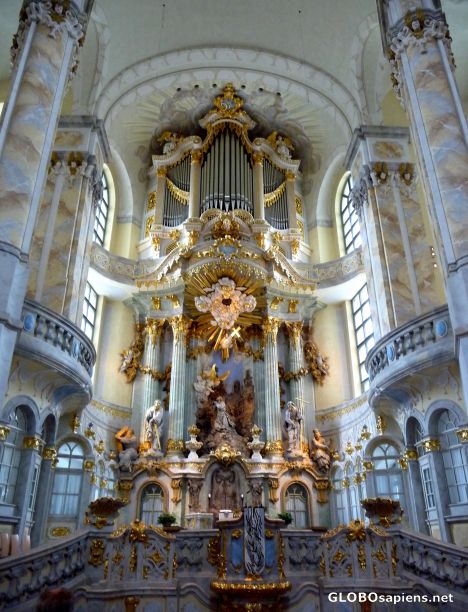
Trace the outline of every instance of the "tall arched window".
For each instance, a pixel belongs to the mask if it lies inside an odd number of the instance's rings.
[[[349,176],[345,183],[341,196],[340,210],[343,234],[345,253],[349,253],[358,248],[362,244],[361,240],[359,218],[350,201],[350,195],[352,187],[350,178]]]
[[[98,305],[98,301],[99,297],[97,293],[89,282],[87,282],[85,288],[81,328],[91,341],[93,339],[96,320],[96,316]]]
[[[456,430],[459,425],[457,418],[450,410],[444,410],[439,418],[437,427],[448,488],[449,499],[451,504],[465,503],[468,502],[468,468],[466,456],[464,449],[456,434]]]
[[[24,437],[27,430],[27,425],[25,416],[21,409],[17,408],[11,423],[9,425],[10,431],[7,438],[0,449],[0,501],[9,504],[14,504],[15,491],[21,459],[21,451]]]
[[[339,467],[334,473],[332,482],[333,496],[333,504],[336,524],[343,524],[347,523],[347,507],[346,490],[343,486],[343,472]]]
[[[307,492],[304,486],[298,483],[294,483],[287,488],[285,498],[285,510],[291,514],[292,518],[292,525],[297,528],[305,528],[309,527],[308,512],[308,497]]]
[[[146,525],[157,525],[158,518],[164,511],[164,493],[160,485],[152,483],[145,486],[141,494],[140,513],[140,520]]]
[[[93,237],[94,241],[103,246],[105,238],[109,214],[109,190],[108,181],[104,170],[101,177],[101,195],[97,203]]]
[[[375,344],[373,326],[372,322],[367,284],[364,284],[351,300],[352,313],[355,332],[360,379],[363,392],[369,388],[369,377],[365,365],[366,358],[369,351]]]
[[[374,479],[376,496],[381,497],[389,497],[395,500],[399,500],[402,508],[405,508],[405,502],[403,480],[401,470],[399,463],[400,454],[398,450],[394,445],[387,442],[382,442],[375,447],[372,453],[372,457],[374,465]]]
[[[78,515],[81,492],[83,480],[83,466],[85,457],[84,450],[80,443],[74,440],[71,440],[64,443],[59,447],[57,457],[58,461],[55,472],[51,504],[51,514],[70,517],[75,517]]]

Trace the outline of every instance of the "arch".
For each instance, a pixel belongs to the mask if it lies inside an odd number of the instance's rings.
[[[27,435],[32,436],[38,433],[38,427],[40,420],[40,411],[38,406],[34,399],[26,395],[17,395],[9,400],[5,405],[2,412],[3,420],[7,422],[11,419],[15,411],[18,407],[22,408],[27,420]]]
[[[188,77],[192,80],[206,80],[212,82],[238,81],[251,82],[264,82],[266,90],[288,91],[324,110],[333,122],[337,123],[346,137],[351,137],[353,129],[361,123],[361,116],[358,103],[349,90],[328,73],[306,62],[300,62],[290,57],[256,49],[212,46],[177,50],[149,58],[136,63],[116,75],[101,91],[96,104],[96,114],[103,117],[107,126],[114,119],[120,108],[134,104],[136,99],[147,96],[155,91],[170,87],[175,89],[179,86],[186,86]]]
[[[437,425],[439,417],[443,410],[448,410],[456,416],[460,425],[466,422],[467,418],[466,415],[460,406],[452,400],[444,399],[439,399],[430,404],[426,412],[425,418],[426,422],[426,430],[430,436],[437,436]]]
[[[79,514],[81,498],[83,493],[84,467],[86,456],[86,450],[79,437],[69,437],[57,445],[57,456],[58,462],[55,470],[53,482],[50,506],[50,513],[51,515],[73,518],[78,518]]]
[[[146,525],[157,525],[158,519],[160,515],[168,510],[168,492],[162,483],[158,480],[154,479],[143,483],[139,489],[137,495],[137,506],[136,517]],[[148,489],[147,497],[145,500],[145,493]]]
[[[408,416],[404,425],[404,436],[405,442],[407,446],[415,446],[421,437],[425,437],[425,424],[424,419],[422,415],[416,414],[412,414]],[[416,438],[420,438],[417,441]]]
[[[289,512],[292,517],[292,526],[298,528],[308,528],[310,525],[310,495],[307,487],[303,482],[296,480],[288,483],[284,491],[284,496],[283,503],[285,512]]]
[[[55,440],[57,425],[57,421],[55,415],[49,413],[43,418],[41,430],[41,436],[47,446],[54,444]]]
[[[401,441],[390,436],[383,434],[370,439],[364,450],[364,456],[366,459],[371,458],[374,451],[377,446],[384,443],[387,443],[396,447],[400,454],[404,451],[404,447]]]

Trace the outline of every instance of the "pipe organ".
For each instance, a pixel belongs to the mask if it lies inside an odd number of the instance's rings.
[[[253,174],[250,157],[245,147],[239,138],[229,129],[225,129],[217,135],[206,155],[201,167],[201,184],[200,199],[201,205],[200,214],[210,209],[217,209],[228,212],[238,209],[245,210],[253,215]]]
[[[226,85],[223,93],[214,99],[214,108],[198,122],[206,132],[205,140],[197,136],[184,137],[167,131],[164,135],[165,143],[162,155],[153,155],[153,180],[157,175],[156,188],[153,181],[148,200],[155,204],[156,211],[148,208],[145,226],[147,236],[163,229],[178,227],[188,219],[196,218],[210,210],[229,212],[240,210],[247,212],[257,221],[269,224],[272,229],[283,231],[297,230],[294,184],[300,162],[291,158],[292,142],[286,137],[274,132],[267,138],[256,138],[251,142],[248,133],[256,124],[242,108],[244,100],[236,95],[232,85]]]

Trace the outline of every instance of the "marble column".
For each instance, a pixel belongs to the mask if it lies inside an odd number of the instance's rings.
[[[420,201],[416,187],[417,177],[409,146],[409,132],[404,128],[387,128],[363,126],[355,132],[347,161],[354,179],[354,187],[350,196],[360,217],[366,262],[369,275],[373,282],[373,322],[378,321],[378,336],[382,336],[412,319],[441,305],[443,298],[438,268],[435,268],[431,250],[432,240],[425,219],[424,204]]]
[[[295,186],[296,176],[294,172],[288,171],[286,173],[286,195],[288,211],[288,219],[289,229],[298,229],[296,209],[295,198]]]
[[[169,318],[169,322],[173,331],[173,340],[172,365],[169,407],[169,418],[167,448],[167,455],[183,456],[184,446],[184,410],[186,378],[186,367],[187,337],[191,321],[183,315],[180,315]]]
[[[289,368],[291,372],[297,372],[304,367],[304,362],[302,336],[301,337],[303,324],[302,321],[286,322],[286,328],[289,339]],[[289,383],[290,398],[299,409],[304,418],[302,425],[302,437],[301,444],[307,443],[308,435],[312,432],[309,426],[310,432],[306,431],[305,412],[313,412],[313,407],[304,405],[304,379],[302,375],[296,378],[292,378]]]
[[[281,456],[283,452],[280,399],[280,392],[278,370],[277,332],[282,321],[276,318],[268,316],[263,324],[264,344],[265,405],[265,430],[266,444],[265,449],[268,455],[277,456]]]
[[[39,481],[37,487],[39,497],[36,501],[34,513],[34,521],[31,533],[31,540],[32,546],[36,546],[45,541],[47,530],[47,521],[50,510],[50,504],[52,493],[55,464],[57,460],[57,450],[52,445],[44,448],[42,455],[42,461],[40,471]]]
[[[447,298],[460,366],[464,392],[465,405],[468,405],[468,280],[468,218],[466,214],[466,203],[468,199],[468,125],[462,106],[454,75],[454,65],[448,28],[439,0],[379,0],[378,5],[385,49],[390,59],[394,89],[401,100],[408,114],[430,209],[447,290]]]
[[[256,152],[252,154],[253,166],[253,188],[254,210],[254,216],[255,220],[265,220],[264,190],[263,181],[263,161],[264,157],[262,153]]]
[[[0,278],[2,288],[0,304],[0,402],[4,397],[17,333],[20,328],[21,311],[28,280],[28,257],[57,124],[67,83],[76,66],[77,51],[83,43],[87,19],[93,4],[91,0],[77,0],[74,4],[59,0],[52,2],[25,0],[20,13],[19,29],[14,39],[12,53],[14,64],[10,90],[4,109],[0,133]]]
[[[148,319],[146,321],[145,347],[142,366],[154,372],[159,372],[161,369],[161,339],[164,329],[165,320]],[[144,436],[145,430],[144,425],[146,412],[154,403],[155,399],[160,399],[161,382],[153,377],[150,372],[144,374],[141,413],[138,425],[140,430],[135,430],[136,435],[139,437],[141,444],[144,440]]]
[[[191,151],[190,183],[189,202],[188,218],[200,217],[200,191],[201,171],[202,151]]]
[[[103,162],[108,159],[110,152],[102,122],[92,117],[63,117],[60,121],[48,176],[43,195],[31,246],[31,271],[28,289],[28,296],[68,318],[77,325],[81,324],[84,291],[87,280],[96,209],[102,194],[101,178]]]

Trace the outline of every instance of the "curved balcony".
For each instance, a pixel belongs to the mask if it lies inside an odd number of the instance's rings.
[[[63,374],[68,381],[76,384],[82,389],[89,391],[91,386],[91,376],[96,357],[95,349],[92,343],[84,333],[66,318],[32,300],[26,299],[24,303],[22,315],[23,329],[19,335],[15,351],[23,356],[46,364]]]
[[[374,393],[384,390],[396,382],[413,373],[435,364],[446,362],[454,357],[454,346],[453,333],[447,306],[442,306],[430,312],[420,316],[394,330],[385,336],[370,350],[366,360],[366,367],[369,374],[370,382],[369,401]]]

